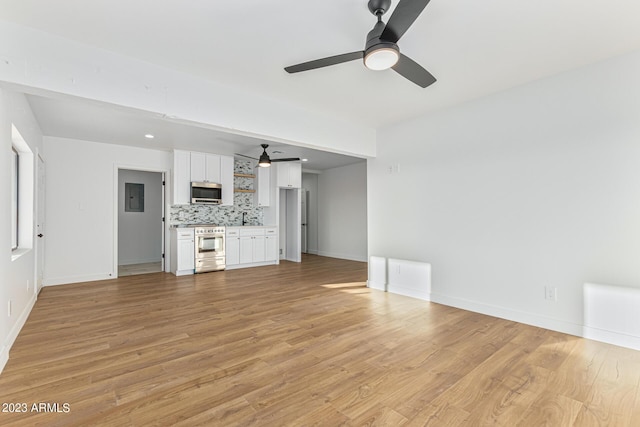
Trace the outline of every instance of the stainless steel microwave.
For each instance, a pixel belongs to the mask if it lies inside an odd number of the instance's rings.
[[[191,204],[222,204],[222,184],[206,182],[191,182]]]

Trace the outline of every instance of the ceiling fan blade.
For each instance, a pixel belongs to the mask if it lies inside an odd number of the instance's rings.
[[[400,60],[392,67],[394,71],[416,84],[424,88],[436,82],[436,78],[420,65],[405,55],[400,53]]]
[[[252,157],[237,153],[234,153],[234,155],[245,157],[253,160],[259,160],[256,158]]]
[[[427,5],[430,0],[400,0],[392,15],[387,22],[386,26],[381,35],[380,39],[394,43],[397,43],[399,40],[418,17]]]
[[[280,159],[271,159],[271,162],[283,162],[296,161],[300,161],[300,158],[282,158]]]
[[[362,59],[364,55],[364,51],[359,51],[328,57],[303,63],[287,67],[284,69],[289,73],[295,73],[315,69],[334,65],[358,59]]]

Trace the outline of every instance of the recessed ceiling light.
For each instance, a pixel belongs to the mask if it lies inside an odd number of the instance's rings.
[[[145,134],[145,136],[144,134],[145,138],[149,139],[153,139],[154,137],[154,135],[150,134]]]
[[[306,162],[309,160],[306,158],[301,159],[302,162]]]

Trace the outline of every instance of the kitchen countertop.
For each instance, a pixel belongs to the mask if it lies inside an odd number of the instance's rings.
[[[246,226],[238,225],[230,225],[225,227],[230,228],[258,228],[271,227],[275,227],[277,226],[271,225],[244,225]]]
[[[172,224],[169,228],[184,228],[205,227],[218,227],[218,225],[212,224]],[[250,228],[271,227],[278,227],[274,225],[227,225],[222,227],[231,228]]]

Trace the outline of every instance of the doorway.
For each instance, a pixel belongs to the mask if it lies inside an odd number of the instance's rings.
[[[291,189],[279,188],[279,229],[280,259],[297,262],[301,262],[301,189],[293,188]]]
[[[164,227],[164,173],[124,169],[118,169],[118,277],[164,271]]]

